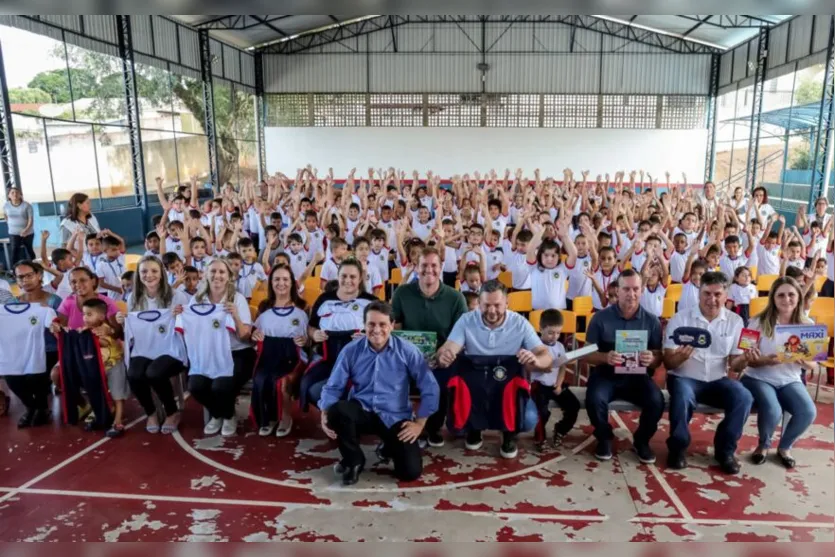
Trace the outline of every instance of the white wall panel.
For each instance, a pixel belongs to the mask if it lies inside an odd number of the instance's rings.
[[[785,63],[786,59],[788,32],[788,25],[784,25],[773,28],[770,32],[768,58],[768,68],[773,68],[781,65]]]
[[[481,90],[481,73],[476,66],[481,60],[481,55],[443,54],[432,55],[420,54],[372,54],[369,61],[370,73],[370,92],[390,92],[476,92]]]
[[[720,67],[719,82],[722,86],[732,83],[732,69],[733,57],[731,51],[720,55]]]
[[[177,62],[177,25],[171,21],[158,16],[152,16],[153,31],[155,55],[162,58],[172,61]]]
[[[135,51],[150,55],[153,55],[153,42],[152,29],[150,21],[150,16],[146,15],[132,15],[131,20],[132,38]]]
[[[744,44],[733,50],[733,72],[732,77],[733,81],[737,81],[746,77],[747,73],[747,58],[748,54],[747,45]]]
[[[559,25],[541,25],[530,25],[530,37],[529,41],[534,51],[555,52],[565,52],[569,51],[570,45],[570,30],[567,26]],[[575,33],[575,41],[584,48],[588,48],[592,44],[591,39],[598,34],[580,30]],[[582,52],[582,48],[578,48],[577,52]]]
[[[210,39],[210,51],[212,58],[212,75],[219,77],[224,77],[223,70],[223,43],[213,39]]]
[[[264,73],[265,89],[269,92],[366,92],[366,56],[334,55],[287,56],[275,55],[264,55]]]
[[[240,76],[240,59],[238,50],[224,44],[223,48],[224,76],[228,79],[235,81],[241,81]]]
[[[789,61],[796,60],[809,54],[810,50],[812,30],[812,15],[804,15],[796,18],[790,22],[791,28],[789,35]]]
[[[118,38],[116,26],[116,18],[112,15],[83,15],[85,33],[91,36],[105,41],[114,44],[118,42]]]
[[[53,24],[68,30],[79,32],[81,31],[81,23],[79,17],[76,15],[42,15],[41,18],[45,21]]]
[[[310,163],[319,168],[333,167],[336,176],[346,176],[350,169],[382,165],[405,169],[432,168],[435,173],[445,177],[470,172],[475,169],[506,168],[542,169],[543,176],[562,176],[562,169],[566,167],[590,169],[592,176],[625,168],[642,168],[654,175],[662,175],[667,169],[685,173],[690,176],[702,176],[704,172],[704,157],[707,130],[642,130],[637,134],[632,130],[507,128],[281,128],[267,127],[265,131],[268,172],[295,170]]]
[[[753,65],[750,64],[746,65],[747,76],[751,76],[755,75],[756,71],[758,44],[759,46],[759,39],[748,42],[748,59]]]
[[[181,60],[182,65],[199,70],[200,66],[199,41],[197,32],[180,25],[179,30],[180,38]]]
[[[564,54],[489,54],[486,61],[492,66],[487,75],[487,92],[558,93],[585,93],[596,94],[599,90],[600,55]]]
[[[603,50],[607,52],[628,53],[647,53],[670,54],[667,50],[649,45],[638,43],[621,38],[607,35],[603,35]],[[596,51],[599,47],[599,42],[591,44]],[[601,34],[594,33],[599,37]]]
[[[665,54],[661,55],[639,54],[608,54],[603,56],[603,74],[602,92],[607,94],[646,93],[681,94],[707,94],[709,85],[710,56]]]
[[[831,16],[826,14],[815,16],[814,37],[812,48],[814,53],[826,49],[827,45],[831,20]]]
[[[241,82],[254,87],[255,85],[255,63],[254,56],[246,52],[241,52]]]
[[[416,36],[417,41],[414,49],[397,46],[403,50],[417,50],[423,48],[423,52],[465,53],[478,51],[481,43],[481,24],[463,23],[459,26],[443,24],[436,25],[430,24],[420,24],[430,31],[431,40],[426,44],[426,41],[420,42],[426,34],[421,33]],[[412,25],[401,27],[408,30]]]

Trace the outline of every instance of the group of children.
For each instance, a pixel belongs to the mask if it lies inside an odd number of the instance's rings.
[[[145,236],[145,254],[161,259],[172,287],[192,296],[213,258],[225,258],[235,274],[236,289],[248,300],[278,262],[291,267],[300,291],[321,264],[319,291],[333,286],[339,264],[351,255],[362,264],[365,291],[390,298],[390,283],[417,281],[417,261],[424,246],[436,246],[443,259],[443,283],[461,290],[473,310],[482,283],[509,271],[514,291],[530,290],[533,310],[545,310],[541,320],[542,338],[558,356],[561,309],[571,309],[576,298],[590,295],[595,311],[615,302],[618,275],[628,266],[641,273],[645,285],[640,304],[649,312],[661,316],[667,287],[675,282],[683,285],[678,311],[697,306],[701,275],[708,270],[721,270],[733,279],[728,305],[747,319],[750,300],[758,294],[752,284],[754,266],[760,274],[793,274],[807,285],[807,308],[815,294],[815,277],[825,273],[830,296],[833,276],[833,222],[826,199],[819,199],[811,216],[799,209],[795,227],[788,228],[770,207],[765,190],[759,187],[750,195],[720,197],[711,183],[700,192],[684,183],[644,184],[644,172],[618,173],[591,181],[586,171],[577,180],[571,170],[565,168],[562,181],[541,177],[538,168],[530,180],[521,171],[453,176],[447,184],[429,170],[424,181],[415,171],[409,181],[401,170],[369,170],[366,178],[357,178],[355,168],[342,185],[335,182],[332,170],[322,179],[311,166],[298,170],[294,180],[280,172],[259,183],[247,182],[237,190],[229,183],[201,204],[197,178],[166,196],[161,178],[155,181],[162,214],[154,218],[155,229]],[[97,234],[76,234],[47,258],[47,232],[42,237],[41,256],[52,276],[51,286],[61,298],[73,292],[66,274],[78,264],[89,268],[99,279],[100,292],[113,300],[125,300],[130,292],[134,272],[125,269],[123,238],[105,229]],[[537,405],[547,409],[548,400],[557,397],[565,415],[554,433],[556,442],[573,426],[579,404],[563,384],[558,365],[551,373],[535,374]]]

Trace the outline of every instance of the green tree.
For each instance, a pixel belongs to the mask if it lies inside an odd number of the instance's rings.
[[[50,103],[51,101],[50,95],[41,89],[33,88],[13,88],[9,90],[9,101],[13,104],[41,104]]]
[[[794,105],[804,105],[821,101],[823,94],[823,88],[821,80],[816,79],[813,75],[808,77],[804,77],[797,86],[794,95]]]

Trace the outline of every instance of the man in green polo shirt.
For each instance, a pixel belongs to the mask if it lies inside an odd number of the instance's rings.
[[[461,293],[441,282],[442,270],[442,261],[439,252],[434,248],[425,248],[418,261],[418,281],[399,286],[395,291],[392,301],[395,329],[433,332],[437,334],[439,347],[444,343],[456,322],[467,310],[465,299]],[[429,446],[441,447],[445,444],[440,432],[446,417],[447,403],[446,377],[435,375],[440,387],[439,410],[428,419],[424,430]]]

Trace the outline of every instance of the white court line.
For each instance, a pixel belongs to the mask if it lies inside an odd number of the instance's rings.
[[[817,522],[783,521],[748,519],[709,519],[697,518],[689,519],[662,517],[635,517],[629,522],[638,523],[671,524],[682,524],[717,525],[719,526],[732,525],[770,526],[779,527],[802,528],[835,529],[835,523]]]
[[[693,516],[689,512],[667,481],[665,480],[655,464],[646,465],[654,477],[682,517],[688,520],[693,520]],[[617,412],[611,412],[617,424],[629,434],[630,439],[632,439],[631,432]]]
[[[189,497],[152,494],[134,494],[107,492],[78,491],[30,488],[29,489],[0,487],[0,492],[15,492],[25,494],[117,500],[151,501],[162,502],[259,507],[281,508],[292,510],[296,508],[315,509],[331,511],[400,512],[429,510],[436,511],[433,507],[403,507],[393,508],[345,506],[329,504],[305,503],[289,503],[277,501],[233,499],[210,497]],[[835,529],[835,523],[744,519],[709,519],[695,518],[691,519],[667,517],[633,517],[627,521],[633,523],[712,525],[720,526],[735,525],[766,526],[817,529]],[[439,512],[460,512],[474,516],[510,519],[529,519],[586,522],[602,522],[613,521],[609,516],[590,516],[571,514],[526,513],[479,511],[470,511],[454,509]]]
[[[0,504],[15,496],[19,491],[30,487],[69,465],[111,440],[109,437],[104,437],[72,456],[61,462],[39,475],[25,483],[15,490],[9,492],[0,498]],[[144,415],[129,423],[125,428],[127,430],[148,417]]]
[[[553,458],[527,468],[488,478],[436,485],[412,487],[395,487],[345,488],[338,486],[317,486],[321,489],[332,491],[358,493],[412,493],[445,490],[486,484],[515,478],[533,472],[564,460],[569,456],[565,454],[561,454]],[[182,436],[178,431],[172,435],[182,449],[198,460],[218,470],[247,479],[278,486],[298,489],[313,490],[318,487],[314,485],[275,479],[254,474],[236,469],[215,461],[192,447]],[[571,455],[575,455],[584,449],[593,442],[594,438],[590,436],[571,451]]]

